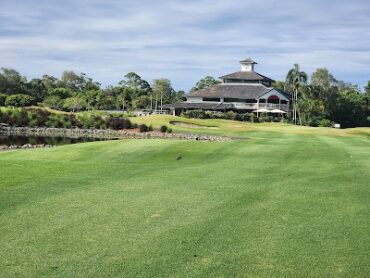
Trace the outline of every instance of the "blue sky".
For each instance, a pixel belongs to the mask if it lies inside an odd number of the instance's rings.
[[[171,80],[175,89],[189,90],[199,79],[207,75],[216,77],[239,70],[238,60],[250,56],[258,62],[256,71],[278,80],[282,80],[294,63],[299,63],[302,69],[311,74],[316,68],[327,67],[336,78],[364,86],[370,78],[370,2],[366,0],[345,1],[341,0],[315,1],[235,0],[231,1],[203,0],[151,0],[107,0],[103,1],[87,0],[62,1],[52,0],[0,0],[0,67],[15,68],[29,78],[50,74],[60,77],[64,69],[84,73],[105,85],[116,84],[128,71],[135,71],[149,82],[157,78],[167,78]]]

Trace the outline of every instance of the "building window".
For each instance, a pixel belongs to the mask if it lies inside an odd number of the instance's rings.
[[[225,97],[224,102],[232,102],[247,103],[256,103],[256,100],[254,99],[247,99],[231,98],[226,98]]]
[[[266,102],[270,103],[277,104],[279,103],[279,97],[275,95],[272,95],[268,97],[268,101]]]
[[[206,102],[220,102],[220,98],[203,98],[203,101]]]

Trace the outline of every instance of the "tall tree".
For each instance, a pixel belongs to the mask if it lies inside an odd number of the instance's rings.
[[[87,111],[88,110],[98,109],[100,108],[99,106],[104,100],[105,95],[104,94],[101,90],[92,89],[85,92],[84,93],[83,97],[84,97],[86,104]]]
[[[1,68],[0,75],[0,92],[3,93],[10,95],[11,94],[20,94],[25,93],[26,89],[26,85],[27,81],[26,77],[22,76],[19,72],[13,69],[3,68]]]
[[[162,110],[162,105],[167,103],[171,103],[176,97],[176,93],[174,89],[172,87],[170,80],[166,79],[155,79],[153,83],[153,93],[155,100],[155,110],[158,110],[158,103],[159,101],[161,112]]]
[[[64,100],[64,108],[65,108],[70,111],[74,112],[79,111],[85,108],[86,106],[86,102],[83,98],[76,96],[75,97],[71,97]]]
[[[343,82],[337,81],[331,73],[325,68],[319,68],[312,74],[311,79],[311,85],[314,90],[318,92],[318,97],[324,102],[325,108],[326,113],[328,113],[329,107],[332,103],[335,98],[339,92],[339,90],[343,90],[347,89],[350,85]]]
[[[147,81],[143,79],[137,74],[133,72],[128,72],[124,77],[124,79],[119,82],[120,99],[122,100],[122,109],[124,110],[126,106],[133,106],[132,104],[132,100],[141,96],[149,96],[151,93],[152,89],[150,85]]]
[[[64,71],[62,75],[61,80],[64,86],[69,89],[73,91],[80,91],[83,89],[84,85],[84,81],[83,77],[78,75],[73,71]]]
[[[278,90],[284,91],[285,89],[285,82],[283,81],[276,81],[273,85],[274,88]]]
[[[207,88],[211,86],[216,85],[221,83],[221,81],[217,80],[213,77],[209,76],[207,76],[198,81],[195,85],[191,90],[191,92],[194,91]]]
[[[360,93],[356,87],[352,87],[340,92],[333,107],[329,116],[334,121],[341,124],[344,128],[360,126],[365,126],[369,124],[367,117],[369,116],[369,111],[366,102],[364,94]]]
[[[148,94],[151,90],[150,84],[145,80],[143,79],[137,74],[133,72],[130,72],[125,75],[123,80],[119,82],[119,86],[120,84],[122,87],[126,87],[134,89],[137,89],[142,94]]]
[[[311,79],[311,84],[312,86],[316,86],[322,89],[322,90],[326,90],[326,91],[330,89],[330,87],[335,86],[337,82],[333,75],[325,68],[319,68],[312,74]]]
[[[62,100],[59,96],[55,95],[50,95],[46,97],[45,97],[43,101],[43,105],[48,107],[52,109],[62,110],[63,108],[64,100]]]
[[[61,82],[58,78],[48,75],[43,75],[42,79],[42,82],[47,90],[54,89],[62,86]]]
[[[57,88],[53,89],[49,89],[48,92],[49,95],[57,96],[61,98],[62,99],[64,99],[72,96],[72,93],[70,89],[62,88]]]
[[[286,84],[285,90],[292,93],[293,109],[293,120],[296,125],[297,122],[297,111],[298,93],[301,88],[307,85],[308,76],[305,72],[300,70],[299,64],[295,64],[293,68],[288,72],[286,79],[285,86]]]
[[[47,89],[41,79],[35,78],[31,80],[26,84],[27,90],[26,88],[26,93],[33,97],[34,97],[35,101],[38,102],[43,100],[46,95],[47,97],[48,92]]]
[[[366,94],[370,94],[370,79],[367,84],[367,86],[365,86],[365,92]]]

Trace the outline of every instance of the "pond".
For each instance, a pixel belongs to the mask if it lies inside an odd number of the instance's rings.
[[[50,146],[55,146],[69,144],[98,141],[117,140],[117,139],[90,138],[82,137],[78,138],[58,137],[53,137],[31,136],[8,135],[0,135],[0,146],[22,146],[27,145]]]

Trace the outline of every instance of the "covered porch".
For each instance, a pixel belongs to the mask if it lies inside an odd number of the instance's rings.
[[[273,92],[262,96],[259,98],[257,100],[256,110],[265,109],[269,111],[267,112],[271,112],[275,110],[279,110],[288,113],[290,109],[290,101],[288,98],[281,94],[278,95]]]

